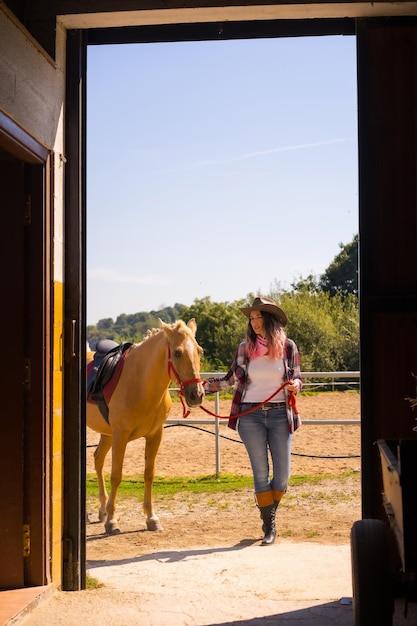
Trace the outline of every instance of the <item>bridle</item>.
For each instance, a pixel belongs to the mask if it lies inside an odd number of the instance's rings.
[[[168,345],[168,354],[167,358],[168,368],[168,375],[171,380],[173,378],[180,388],[179,392],[179,396],[183,407],[183,417],[185,418],[189,416],[191,411],[186,407],[184,389],[186,386],[197,383],[201,383],[204,381],[200,378],[190,379],[182,382],[172,362],[171,355],[171,350],[169,342]]]

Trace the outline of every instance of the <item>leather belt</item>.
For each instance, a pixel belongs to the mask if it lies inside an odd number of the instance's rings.
[[[269,402],[260,407],[263,410],[267,410],[281,407],[286,406],[286,402]],[[261,403],[247,403],[243,402],[243,404],[246,404],[252,406],[257,406]]]

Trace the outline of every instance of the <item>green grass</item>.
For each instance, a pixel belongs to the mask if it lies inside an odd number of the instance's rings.
[[[355,477],[359,479],[360,474],[356,471],[348,471],[341,474],[334,475],[332,474],[310,475],[295,475],[290,478],[289,484],[295,486],[306,484],[312,484],[317,485],[326,480],[334,480],[343,481],[349,479],[347,478]]]
[[[228,474],[221,474],[218,478],[214,475],[202,476],[193,478],[179,477],[155,477],[153,484],[153,491],[154,495],[165,496],[173,496],[178,493],[209,493],[228,492],[250,488],[253,484],[252,478]],[[144,487],[143,476],[132,476],[121,481],[118,491],[118,497],[129,497],[133,495],[140,498],[143,493]],[[97,480],[94,474],[88,474],[86,484],[87,495],[92,496],[98,494]],[[108,483],[108,476],[105,481]]]
[[[155,477],[153,485],[153,492],[155,496],[161,496],[172,497],[179,493],[197,494],[202,493],[210,494],[225,493],[241,490],[253,489],[253,480],[251,476],[244,476],[229,474],[220,474],[219,477],[208,475],[193,478],[181,477]],[[325,480],[332,479],[341,482],[351,477],[359,478],[358,472],[351,471],[336,475],[327,474],[318,476],[310,475],[296,475],[290,478],[289,486],[318,485]],[[135,497],[139,499],[143,498],[144,485],[142,476],[132,476],[121,481],[118,491],[118,499],[125,497]],[[98,493],[97,481],[95,475],[88,473],[86,483],[87,496],[97,497]],[[106,481],[108,485],[108,475]]]
[[[233,396],[234,395],[230,392],[226,391],[220,391],[219,394],[219,400],[224,400],[224,401],[228,400],[232,400]],[[213,400],[215,396],[214,392],[213,394],[208,393],[206,396],[208,399]]]
[[[104,583],[101,582],[97,579],[91,576],[87,573],[86,576],[86,589],[91,590],[100,588],[104,586]]]
[[[317,390],[304,390],[298,395],[308,397],[324,395],[328,393],[333,393],[333,391],[343,393],[348,393],[359,394],[359,389],[344,389],[326,390],[321,389]],[[232,400],[233,394],[222,390],[219,394],[219,400]],[[207,394],[206,398],[213,399],[215,394]],[[173,400],[176,397],[176,401],[180,401],[178,396],[173,396]],[[328,383],[329,385],[332,383]]]
[[[299,395],[302,396],[308,397],[317,396],[322,396],[328,393],[332,393],[334,392],[346,394],[359,394],[359,390],[357,389],[344,389],[326,390],[320,389],[322,390],[305,390],[301,391]]]

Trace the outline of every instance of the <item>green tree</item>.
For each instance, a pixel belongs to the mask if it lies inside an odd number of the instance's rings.
[[[196,299],[190,307],[184,307],[182,314],[185,322],[194,317],[197,323],[197,338],[204,351],[203,363],[205,371],[218,371],[229,367],[234,357],[238,344],[244,339],[247,321],[237,308],[243,306],[244,302],[226,303],[212,302],[208,296],[202,299]]]
[[[305,291],[306,290],[311,293],[315,293],[321,290],[320,283],[320,278],[314,275],[310,275],[305,278],[300,277],[297,281],[291,284],[292,289],[296,292],[301,291]]]
[[[355,370],[359,369],[359,318],[358,305],[356,296],[350,295],[343,297],[339,292],[332,297],[329,292],[319,291],[311,292],[307,285],[302,290],[301,286],[297,291],[281,291],[271,293],[270,297],[279,303],[285,311],[289,320],[286,329],[287,335],[295,341],[300,353],[302,371],[332,371]]]
[[[111,331],[112,333],[113,329],[114,323],[112,318],[105,318],[100,320],[97,324],[97,330],[105,332],[107,331]]]
[[[340,297],[339,306],[337,306],[333,312],[333,318],[337,331],[337,349],[338,353],[337,368],[338,371],[356,371],[360,369],[359,355],[360,335],[359,318],[358,299],[356,295],[352,294]],[[335,305],[338,297],[331,299]]]
[[[111,339],[119,343],[128,341],[137,343],[143,340],[149,329],[155,328],[159,328],[159,319],[167,323],[171,323],[180,318],[184,307],[183,305],[177,303],[172,307],[166,307],[158,311],[144,312],[140,312],[132,314],[120,314],[115,321],[111,318],[100,319],[96,326],[92,325],[87,327],[87,338],[91,348],[94,350],[96,345],[99,340],[104,338]]]
[[[357,270],[354,260],[357,256],[358,237],[345,247],[319,279],[311,275],[294,283],[291,291],[282,289],[279,283],[275,284],[269,295],[285,310],[289,320],[286,333],[296,342],[299,349],[303,371],[338,371],[359,369],[359,319],[357,289]],[[197,323],[197,338],[204,351],[202,371],[223,371],[232,363],[238,344],[244,339],[248,320],[239,312],[239,307],[250,305],[256,295],[250,292],[244,299],[233,302],[212,302],[210,297],[195,300],[191,306],[187,307],[179,304],[156,311],[119,315],[115,322],[110,318],[100,320],[96,326],[87,327],[87,338],[93,350],[99,338],[109,338],[118,342],[127,341],[140,342],[149,328],[159,327],[159,318],[169,323],[182,318],[185,322],[194,317]]]
[[[343,296],[350,294],[358,295],[358,235],[356,235],[351,243],[345,245],[339,244],[341,250],[320,278],[319,285],[322,290],[331,294],[332,296],[339,292]]]

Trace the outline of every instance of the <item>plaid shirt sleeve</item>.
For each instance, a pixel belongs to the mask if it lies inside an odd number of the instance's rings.
[[[300,361],[298,349],[294,341],[287,338],[286,347],[286,380],[297,380],[299,384],[298,392],[300,392],[302,388],[302,382],[300,366]],[[289,428],[289,432],[292,433],[299,429],[302,423],[300,415],[294,412],[293,408],[287,403],[287,416]],[[286,397],[288,400],[288,393],[286,389],[285,392]]]
[[[234,360],[230,368],[224,377],[211,379],[208,380],[205,386],[206,393],[214,393],[214,392],[227,389],[233,386],[234,389],[228,426],[232,429],[236,429],[237,418],[232,417],[239,413],[241,403],[246,387],[248,358],[245,349],[246,343],[242,342],[238,347]]]
[[[232,364],[227,372],[224,376],[217,378],[211,378],[206,381],[205,390],[206,394],[214,393],[218,391],[226,390],[236,385],[242,380],[243,384],[246,380],[246,367],[245,346],[245,342],[242,342],[239,346]]]
[[[299,384],[299,391],[301,391],[303,383],[301,375],[300,363],[300,359],[298,350],[296,345],[294,341],[290,339],[287,339],[286,346],[286,353],[287,365],[286,380],[297,380]]]

